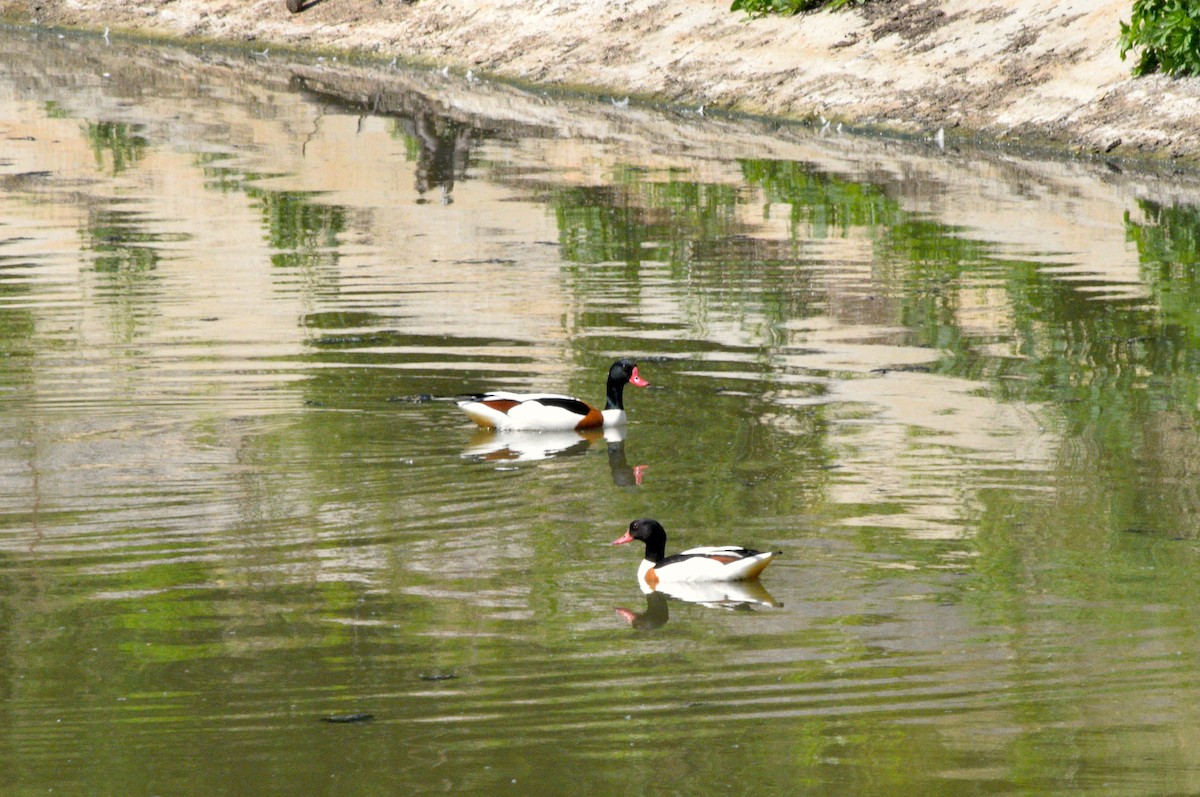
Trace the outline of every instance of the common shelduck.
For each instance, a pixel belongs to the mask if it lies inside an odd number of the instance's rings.
[[[780,551],[763,552],[735,546],[708,546],[689,549],[669,557],[665,556],[666,534],[661,524],[654,519],[640,519],[631,522],[626,533],[611,544],[620,545],[637,540],[645,543],[646,551],[638,571],[639,581],[652,589],[662,584],[704,581],[738,581],[756,578]]]
[[[626,416],[623,404],[623,394],[626,383],[642,388],[649,384],[639,373],[636,363],[628,359],[620,359],[610,367],[607,382],[607,399],[604,411],[596,409],[580,399],[558,394],[523,394],[500,391],[475,396],[457,403],[470,418],[482,427],[506,431],[561,431],[618,426],[624,424]]]

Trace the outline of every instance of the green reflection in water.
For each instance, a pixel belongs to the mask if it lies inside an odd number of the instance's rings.
[[[806,236],[821,238],[846,235],[852,227],[884,231],[904,220],[904,215],[897,202],[889,198],[881,187],[872,184],[843,180],[804,162],[764,160],[742,160],[741,165],[742,173],[747,183],[761,187],[766,205],[787,204],[793,233],[804,227]]]
[[[430,335],[407,329],[365,285],[350,308],[330,289],[297,320],[309,337],[295,381],[269,388],[298,398],[292,409],[257,418],[241,406],[196,418],[177,406],[126,432],[84,427],[48,430],[44,405],[8,401],[5,418],[40,445],[13,447],[7,478],[39,490],[5,517],[0,576],[5,785],[69,786],[79,793],[181,792],[269,782],[295,792],[326,781],[355,794],[423,789],[483,793],[659,793],[647,775],[661,773],[682,793],[922,794],[1188,791],[1195,768],[1187,741],[1196,716],[1196,432],[1193,209],[1146,206],[1130,233],[1142,252],[1148,301],[1096,300],[1033,262],[1002,258],[968,232],[904,210],[892,185],[846,180],[799,162],[743,161],[744,185],[701,184],[671,172],[618,169],[611,186],[550,191],[576,319],[570,392],[592,397],[612,351],[653,351],[643,369],[662,391],[633,395],[626,459],[651,465],[641,488],[615,484],[603,442],[580,454],[512,466],[460,457],[472,430],[447,404],[386,400],[481,386],[525,361],[524,342]],[[1037,413],[1058,446],[1050,463],[990,460],[988,452],[957,452],[912,428],[911,444],[946,459],[925,471],[907,462],[920,483],[958,485],[963,539],[926,541],[886,522],[843,528],[846,517],[903,515],[911,496],[838,497],[846,425],[875,423],[870,406],[820,402],[831,380],[885,378],[808,364],[805,319],[828,315],[875,330],[875,344],[930,347],[936,375],[974,381],[987,397]],[[673,601],[668,624],[635,636],[611,612],[644,599],[629,579],[636,562],[604,546],[632,515],[667,511],[687,543],[722,542],[727,533],[777,541],[789,556],[764,582],[796,596],[780,613],[729,612]],[[200,158],[211,188],[250,196],[280,274],[296,268],[329,287],[352,209],[321,204],[319,193],[264,190],[260,179]],[[125,206],[91,212],[83,229],[100,283],[161,290],[160,240]],[[37,338],[37,316],[7,311],[0,320],[5,384],[56,367],[52,344]],[[853,236],[869,242],[868,278],[835,292],[818,272],[838,270],[813,245]],[[962,320],[973,291],[998,291],[1007,321],[983,330]],[[756,208],[788,214],[783,241],[753,236]],[[377,714],[376,723],[335,729],[317,718],[361,709]],[[643,313],[665,295],[680,307],[669,321]]]
[[[1064,282],[1037,262],[996,258],[993,244],[902,209],[883,186],[843,180],[802,163],[742,161],[747,182],[760,188],[766,217],[779,205],[787,206],[793,243],[854,234],[872,241],[875,306],[871,319],[909,330],[899,342],[936,349],[935,373],[987,381],[997,399],[1055,407],[1044,423],[1061,417],[1066,438],[1079,443],[1064,449],[1059,480],[1082,513],[1104,508],[1104,533],[1147,528],[1164,535],[1199,534],[1200,492],[1186,487],[1200,469],[1193,440],[1200,423],[1200,357],[1195,334],[1200,316],[1195,275],[1197,216],[1194,208],[1164,208],[1142,201],[1145,223],[1126,222],[1146,266],[1143,274],[1156,308],[1134,300],[1094,300],[1085,281]],[[564,252],[583,307],[590,291],[616,290],[635,305],[638,281],[657,276],[645,264],[661,262],[703,296],[692,303],[694,325],[716,310],[739,316],[738,308],[767,309],[766,318],[773,325],[825,311],[825,298],[807,274],[812,260],[801,248],[740,241],[735,209],[749,194],[729,187],[701,185],[673,177],[665,182],[636,170],[618,171],[612,186],[558,191],[552,196]],[[1006,327],[981,332],[963,326],[961,312],[971,291],[1002,290],[1012,314]],[[774,345],[791,346],[790,338],[765,336],[758,364],[769,373]],[[747,422],[754,427],[771,414],[768,403],[750,398],[745,406]],[[587,350],[618,350],[621,341],[603,336],[582,341]],[[763,449],[820,450],[801,445],[803,438],[770,441]],[[679,339],[661,344],[663,353],[686,354],[697,347]],[[583,324],[601,324],[615,317],[608,310],[578,317]],[[728,450],[728,440],[720,432],[705,440],[708,451]],[[820,410],[813,413],[813,442],[821,440]],[[828,461],[817,456],[800,460],[810,464]]]
[[[332,279],[333,269],[338,262],[339,236],[347,230],[350,209],[343,206],[318,202],[319,192],[271,190],[256,183],[269,175],[244,172],[221,164],[228,157],[217,153],[197,157],[198,164],[204,173],[206,187],[212,190],[243,193],[253,201],[260,211],[267,244],[273,250],[270,256],[272,265],[282,269],[295,270],[314,279],[324,273],[324,279]]]
[[[0,356],[6,364],[0,370],[0,384],[7,389],[15,389],[19,383],[18,374],[27,371],[32,353],[37,325],[34,313],[20,305],[32,295],[33,289],[23,275],[34,265],[25,258],[0,254],[0,300],[7,306],[0,314]],[[0,239],[0,248],[11,242]]]
[[[1197,263],[1200,252],[1200,210],[1192,206],[1180,205],[1166,206],[1150,200],[1141,199],[1137,202],[1145,217],[1142,222],[1134,222],[1128,212],[1125,218],[1127,238],[1136,244],[1140,258],[1144,263],[1181,266],[1189,266]]]
[[[268,232],[268,242],[273,249],[281,250],[271,256],[272,264],[278,267],[306,270],[335,266],[337,262],[338,235],[346,230],[346,209],[340,206],[320,204],[313,201],[316,195],[311,193],[283,191],[269,191],[248,187],[246,194],[258,202],[262,212],[264,225]]]
[[[89,209],[84,232],[92,250],[97,253],[92,263],[95,270],[121,280],[131,286],[144,280],[158,265],[161,256],[154,244],[163,240],[161,236],[145,231],[141,225],[144,217],[136,212],[114,208],[95,207]]]
[[[636,169],[618,173],[616,181],[611,186],[571,188],[556,192],[553,200],[560,233],[560,243],[564,257],[573,263],[590,264],[618,261],[633,269],[647,260],[680,264],[691,256],[692,247],[702,247],[704,243],[729,234],[734,227],[735,188],[725,185],[706,185],[683,180],[660,182],[644,181]]]
[[[102,278],[100,288],[110,299],[111,312],[110,321],[114,334],[119,341],[131,342],[144,333],[156,311],[157,270],[162,256],[157,245],[164,238],[145,229],[149,221],[141,212],[122,208],[118,202],[115,207],[97,204],[87,207],[81,238],[93,253],[92,267]]]
[[[126,123],[116,122],[89,122],[84,125],[83,131],[95,154],[97,168],[108,172],[114,176],[119,175],[143,158],[147,150],[148,142],[145,138],[135,132],[136,127]]]

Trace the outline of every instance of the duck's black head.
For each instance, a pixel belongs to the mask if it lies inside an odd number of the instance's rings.
[[[620,545],[635,541],[645,542],[646,547],[646,559],[656,563],[665,557],[666,534],[664,529],[660,523],[654,519],[644,518],[631,522],[625,534],[620,538],[614,541],[612,545]]]
[[[623,409],[623,391],[626,384],[632,384],[637,387],[646,387],[649,383],[639,374],[636,362],[626,357],[613,363],[610,367],[607,384],[606,409]]]

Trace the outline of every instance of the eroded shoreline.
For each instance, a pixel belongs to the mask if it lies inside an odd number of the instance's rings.
[[[567,0],[484,0],[467,8],[446,0],[383,4],[375,0],[317,0],[296,15],[288,13],[282,0],[128,0],[7,0],[0,7],[8,22],[123,32],[182,41],[213,41],[305,51],[356,53],[494,76],[524,85],[570,88],[791,120],[831,119],[851,125],[929,137],[944,129],[948,139],[992,140],[1077,154],[1162,161],[1191,168],[1200,165],[1200,79],[1130,78],[1129,65],[1118,58],[1116,39],[1126,0],[1070,1],[1045,10],[1036,0],[998,0],[984,7],[966,0],[874,0],[856,11],[753,20],[729,12],[726,1],[622,0],[600,6]]]

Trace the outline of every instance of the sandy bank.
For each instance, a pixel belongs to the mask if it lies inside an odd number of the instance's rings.
[[[300,14],[287,13],[284,0],[0,0],[0,9],[9,21],[131,31],[176,37],[361,52],[544,84],[586,86],[598,91],[792,118],[818,118],[928,133],[944,127],[948,136],[975,135],[1059,145],[1081,152],[1157,156],[1200,163],[1200,79],[1132,78],[1117,52],[1118,21],[1129,16],[1129,0],[984,0],[874,0],[859,10],[756,20],[729,12],[727,0],[477,0],[469,4],[447,0],[308,0]]]

